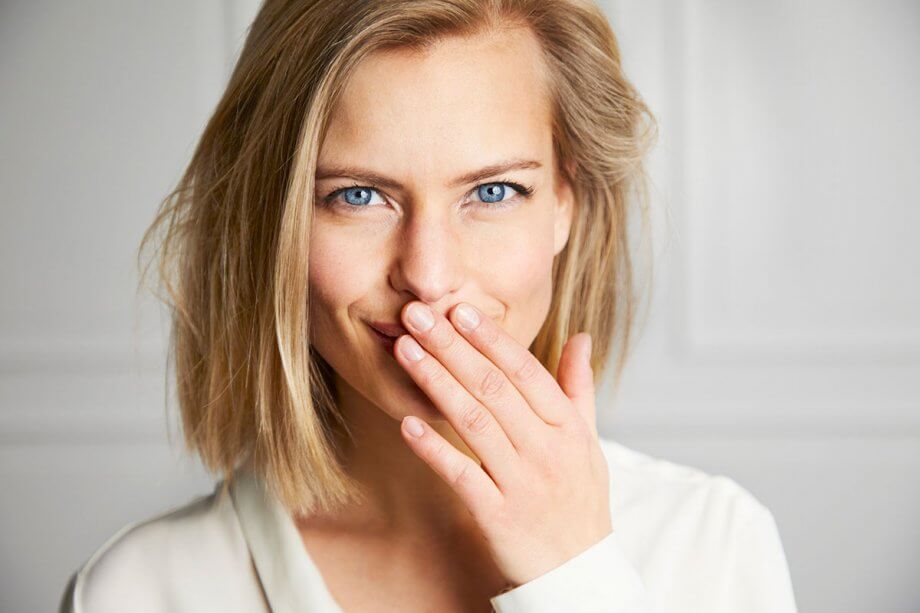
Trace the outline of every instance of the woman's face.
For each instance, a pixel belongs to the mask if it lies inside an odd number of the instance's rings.
[[[529,30],[515,29],[490,37],[446,38],[426,54],[404,50],[377,53],[363,60],[351,77],[334,112],[318,158],[315,211],[309,254],[312,343],[345,383],[397,420],[410,413],[431,421],[444,419],[396,360],[369,324],[378,321],[401,326],[400,310],[408,302],[421,299],[442,315],[461,300],[473,304],[498,323],[522,345],[529,348],[547,316],[551,299],[553,258],[565,246],[571,221],[572,197],[569,185],[556,180],[549,100],[542,74],[538,43]],[[508,170],[487,169],[508,164]]]

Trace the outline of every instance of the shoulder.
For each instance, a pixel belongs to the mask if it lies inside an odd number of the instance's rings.
[[[709,473],[701,469],[641,452],[609,439],[601,438],[600,443],[608,462],[611,484],[611,505],[615,523],[618,517],[637,533],[647,532],[649,536],[656,531],[671,529],[674,534],[685,533],[725,540],[734,539],[747,532],[774,529],[774,519],[771,512],[760,499],[734,479],[726,475]]]
[[[601,439],[601,445],[607,459],[610,474],[612,522],[619,549],[641,576],[644,588],[655,600],[660,610],[703,611],[794,612],[796,607],[785,551],[773,514],[754,494],[730,477],[643,453],[608,439]]]
[[[172,508],[152,517],[125,525],[100,546],[71,578],[62,601],[61,611],[74,613],[125,610],[126,605],[137,611],[174,611],[175,597],[188,597],[186,588],[193,585],[196,590],[207,590],[208,579],[245,558],[246,549],[228,496],[220,482],[210,495],[200,496],[181,506]]]

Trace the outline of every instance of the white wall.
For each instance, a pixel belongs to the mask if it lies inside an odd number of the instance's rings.
[[[625,63],[663,121],[663,141],[654,158],[660,210],[672,213],[670,228],[659,231],[660,267],[648,330],[605,425],[615,438],[649,452],[735,477],[773,510],[783,537],[800,609],[818,612],[920,612],[920,587],[916,580],[920,551],[920,382],[920,240],[920,188],[915,180],[920,158],[920,7],[916,0],[879,0],[872,2],[713,0],[620,0],[610,4],[612,22],[622,41]]]
[[[621,0],[605,4],[623,48],[625,65],[661,121],[662,140],[652,159],[656,201],[656,280],[651,316],[618,398],[602,393],[601,432],[637,449],[735,478],[774,511],[784,541],[801,610],[912,612],[920,609],[920,588],[914,578],[920,559],[920,289],[917,279],[920,189],[914,180],[920,155],[920,4],[912,0],[836,3],[821,1]],[[159,201],[175,183],[219,94],[244,28],[256,9],[255,1],[7,1],[0,3],[0,494],[0,611],[52,611],[69,574],[116,529],[210,490],[210,481],[193,460],[183,457],[173,416],[171,446],[163,406],[165,318],[149,297],[135,298],[134,250]]]

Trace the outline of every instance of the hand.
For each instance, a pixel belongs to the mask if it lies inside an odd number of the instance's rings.
[[[611,533],[608,468],[597,437],[593,374],[589,361],[592,340],[586,332],[572,336],[565,345],[559,364],[558,383],[531,352],[471,305],[458,303],[451,311],[449,320],[421,302],[413,301],[404,307],[400,316],[410,333],[397,338],[394,355],[482,463],[459,451],[422,420],[412,416],[404,418],[401,429],[407,444],[460,496],[484,534],[499,569],[514,586],[523,584],[564,563]],[[420,307],[427,310],[433,324],[427,331],[414,325],[408,313]],[[472,330],[463,329],[462,307],[469,308],[475,316]],[[403,351],[414,347],[420,357],[413,362]],[[410,432],[413,423],[422,428],[418,438]]]

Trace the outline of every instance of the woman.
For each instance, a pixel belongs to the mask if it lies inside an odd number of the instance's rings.
[[[397,0],[361,2],[266,0],[255,20],[231,80],[177,189],[166,202],[144,241],[159,246],[160,270],[174,314],[173,346],[185,441],[221,479],[211,495],[119,531],[76,572],[64,596],[63,610],[87,613],[102,611],[613,611],[788,612],[796,609],[782,547],[771,512],[733,480],[641,454],[597,435],[594,379],[620,339],[615,377],[623,370],[636,303],[627,238],[630,194],[644,203],[642,159],[655,134],[651,115],[623,73],[614,36],[598,7],[583,0]]]

